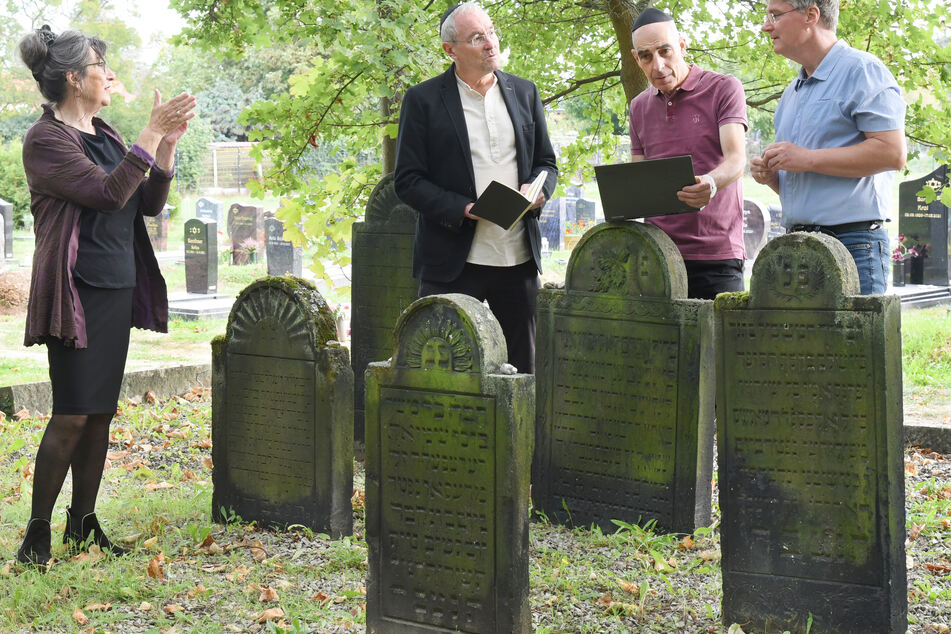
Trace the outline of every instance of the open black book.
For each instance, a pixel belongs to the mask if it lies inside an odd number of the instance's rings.
[[[696,183],[691,157],[687,155],[610,165],[594,166],[605,219],[624,218],[638,218],[700,211],[678,199],[677,194],[682,188]]]
[[[547,178],[547,171],[543,170],[534,180],[525,194],[504,184],[494,180],[490,183],[476,201],[470,210],[471,214],[494,223],[506,230],[510,230],[524,215],[531,207],[537,198]]]

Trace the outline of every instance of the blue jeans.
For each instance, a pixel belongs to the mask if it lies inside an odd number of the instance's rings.
[[[853,258],[857,267],[862,295],[882,294],[886,292],[890,258],[889,253],[889,239],[884,226],[877,229],[850,232],[838,234],[837,237],[849,251]]]

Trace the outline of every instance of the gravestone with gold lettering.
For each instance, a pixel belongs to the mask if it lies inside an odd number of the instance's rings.
[[[661,530],[689,533],[710,523],[713,425],[713,302],[687,299],[687,278],[682,258],[669,236],[650,224],[629,222],[601,224],[587,232],[570,256],[564,289],[544,289],[539,292],[536,350],[537,411],[535,455],[533,465],[533,504],[553,521],[583,526],[598,524],[605,532],[617,530],[612,520],[643,524],[653,519]]]
[[[364,373],[368,363],[388,358],[392,350],[392,330],[401,312],[418,298],[418,283],[412,275],[413,242],[416,223],[416,212],[397,197],[393,182],[394,177],[392,173],[383,176],[370,195],[364,221],[352,225],[352,291],[351,344],[353,369],[355,380],[354,433],[358,454],[362,454],[364,439]]]
[[[169,208],[166,206],[157,216],[143,216],[144,221],[148,235],[154,251],[159,252],[166,251],[169,227]]]
[[[230,313],[226,333],[212,341],[212,383],[215,396],[212,407],[213,461],[213,517],[222,522],[233,514],[264,525],[281,526],[297,524],[338,537],[352,534],[352,400],[353,380],[347,349],[337,343],[334,316],[319,292],[306,280],[289,277],[266,277],[253,282],[240,293]]]
[[[206,294],[214,294],[217,290],[218,264],[216,223],[202,218],[191,218],[184,223],[184,253],[186,280],[186,289],[187,293]]]
[[[909,283],[941,286],[948,286],[951,279],[951,233],[949,229],[949,208],[940,199],[941,192],[949,185],[949,170],[947,165],[942,165],[931,173],[919,179],[904,182],[899,185],[899,233],[905,237],[905,246],[914,250],[917,255],[905,262]],[[917,194],[926,186],[931,187],[938,197],[930,203],[925,197]]]
[[[232,264],[239,265],[256,261],[257,254],[265,249],[264,214],[263,208],[258,206],[246,206],[235,203],[228,209],[227,230],[231,240]]]
[[[755,631],[806,631],[810,619],[814,633],[904,633],[907,625],[900,324],[900,303],[897,296],[859,296],[859,281],[853,259],[840,241],[820,233],[792,233],[769,242],[754,262],[750,293],[722,294],[715,301],[718,376],[717,411],[724,624],[743,623]]]
[[[487,307],[470,296],[451,294],[420,298],[402,314],[395,328],[396,346],[389,361],[370,364],[366,376],[366,532],[369,549],[369,577],[367,585],[367,631],[373,633],[501,632],[518,634],[531,632],[529,593],[528,502],[534,414],[534,376],[523,374],[505,374],[506,345],[498,322]]]

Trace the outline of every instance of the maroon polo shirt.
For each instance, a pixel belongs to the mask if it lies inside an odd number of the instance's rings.
[[[729,123],[740,123],[747,129],[745,96],[742,86],[735,77],[704,70],[691,63],[688,76],[677,90],[668,97],[651,85],[630,102],[629,123],[632,155],[642,155],[647,159],[663,158],[687,154],[691,155],[696,176],[708,173],[723,161],[718,128]],[[655,217],[647,220],[666,232],[674,241],[685,260],[721,260],[745,257],[742,228],[742,178],[717,191],[711,202],[697,213]]]

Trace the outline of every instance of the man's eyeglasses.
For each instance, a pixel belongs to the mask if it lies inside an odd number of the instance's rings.
[[[91,66],[99,66],[102,71],[106,72],[108,68],[107,62],[105,60],[101,60],[94,63],[84,64],[84,68]]]
[[[469,40],[465,42],[474,47],[480,47],[484,46],[487,40],[491,39],[495,41],[499,41],[502,33],[498,30],[493,28],[486,33],[477,33]],[[459,42],[458,40],[454,40],[455,42]]]
[[[771,12],[767,12],[765,16],[765,21],[771,25],[775,25],[778,19],[784,15],[791,12],[798,10],[794,8],[792,9],[778,13]]]

